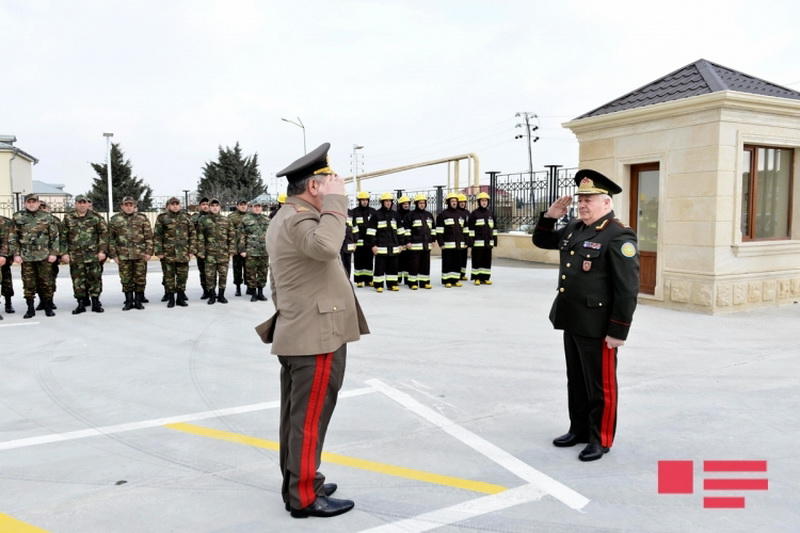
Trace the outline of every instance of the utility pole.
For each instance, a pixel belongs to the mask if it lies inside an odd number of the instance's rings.
[[[108,200],[107,219],[109,222],[113,213],[112,177],[111,162],[111,138],[115,134],[108,132],[103,133],[103,135],[106,139],[106,145],[107,151],[106,155],[107,169],[107,190]]]
[[[531,125],[531,119],[534,119],[538,121],[538,117],[535,113],[529,112],[517,112],[514,117],[522,117],[525,129],[525,133],[516,135],[515,139],[527,138],[529,162],[529,174],[532,181],[533,177],[532,150],[532,145],[539,140],[539,136],[532,136],[532,134],[540,128],[538,124]],[[519,128],[523,127],[523,123],[517,123],[515,127]]]
[[[353,150],[351,158],[353,181],[356,191],[354,192],[360,192],[360,182],[358,178],[359,170],[359,155],[358,151],[363,149],[365,147],[363,145],[353,144]]]

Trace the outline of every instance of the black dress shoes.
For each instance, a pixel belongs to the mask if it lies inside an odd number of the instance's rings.
[[[601,459],[603,455],[609,451],[609,448],[603,447],[596,443],[589,443],[579,454],[578,458],[582,461],[587,462]]]
[[[316,500],[310,505],[302,509],[290,509],[291,516],[295,518],[305,518],[310,516],[321,517],[330,517],[339,515],[349,511],[355,506],[353,500],[336,499],[325,496],[317,496]]]
[[[322,485],[325,496],[329,496],[336,492],[339,486],[335,483],[326,483]],[[290,511],[290,505],[286,501],[285,506],[286,511]]]
[[[553,440],[553,445],[557,447],[571,447],[581,442],[587,442],[588,439],[580,437],[570,432],[558,437]]]

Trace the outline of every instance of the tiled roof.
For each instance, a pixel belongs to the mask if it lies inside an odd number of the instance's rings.
[[[728,90],[800,100],[800,92],[792,90],[711,62],[701,59],[667,75],[578,117],[579,119],[591,117],[699,95]]]

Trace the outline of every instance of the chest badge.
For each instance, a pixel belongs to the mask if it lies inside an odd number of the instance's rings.
[[[589,248],[594,250],[598,250],[602,248],[602,243],[596,242],[584,241],[582,244],[583,248]]]
[[[584,272],[588,272],[591,270],[592,266],[592,261],[588,260],[584,260],[582,263],[582,269]]]

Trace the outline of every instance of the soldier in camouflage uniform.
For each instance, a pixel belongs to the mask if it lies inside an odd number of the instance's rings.
[[[109,225],[109,256],[118,263],[120,280],[125,297],[124,312],[132,308],[144,309],[143,303],[146,284],[147,263],[153,252],[153,234],[147,216],[136,212],[136,201],[131,197],[124,197],[122,204],[122,212],[115,215],[111,218]]]
[[[202,218],[208,214],[209,208],[209,198],[204,197],[199,200],[198,205],[199,211],[196,212],[190,217],[195,226],[196,234],[199,229],[199,223]],[[201,298],[201,300],[209,298],[209,293],[206,281],[205,270],[205,259],[199,256],[196,257],[201,287],[203,291]]]
[[[236,237],[233,225],[226,217],[220,214],[220,202],[216,199],[212,199],[209,204],[210,213],[201,218],[198,225],[196,250],[198,257],[205,258],[206,281],[209,293],[208,304],[213,304],[217,301],[224,304],[228,302],[224,295],[230,258],[236,251]],[[218,293],[213,292],[218,286]]]
[[[241,284],[248,279],[246,269],[246,259],[242,256],[238,254],[234,254],[232,259],[233,273],[233,282],[236,287],[235,296],[241,296]],[[248,213],[248,205],[245,200],[241,200],[237,203],[236,210],[227,217],[233,223],[237,238],[238,243],[239,233],[241,227],[242,221]],[[251,294],[252,287],[248,284],[247,294]]]
[[[252,212],[243,217],[242,222],[237,233],[238,251],[238,256],[245,261],[245,270],[248,293],[252,293],[250,302],[267,300],[263,293],[267,279],[269,259],[266,248],[266,234],[269,224],[269,219],[263,212],[263,206],[259,201],[252,204]]]
[[[189,262],[195,251],[196,234],[194,224],[188,214],[181,210],[180,199],[173,197],[168,200],[166,212],[159,214],[155,222],[154,237],[154,246],[155,254],[161,260],[164,286],[167,292],[167,307],[172,308],[176,305],[184,307],[188,305],[185,291],[189,268]]]
[[[75,211],[65,215],[61,228],[60,242],[63,254],[62,261],[70,267],[74,296],[78,304],[71,314],[79,314],[85,312],[87,306],[91,305],[91,311],[99,313],[104,312],[99,297],[102,291],[102,262],[106,259],[108,252],[108,227],[104,219],[89,209],[89,203],[84,195],[78,195],[75,201]]]
[[[2,221],[7,219],[0,217],[4,220],[0,220],[0,283],[2,283],[4,278],[3,275],[3,270],[7,263],[7,258],[9,254],[9,232],[10,226]],[[0,320],[2,320],[2,315],[0,315]]]
[[[27,319],[35,316],[34,297],[38,293],[42,299],[46,316],[50,317],[54,316],[52,305],[53,291],[52,265],[56,260],[60,250],[59,232],[50,215],[39,210],[39,195],[29,194],[25,201],[25,209],[16,213],[13,218],[13,226],[9,241],[10,252],[14,257],[14,262],[22,265],[23,290],[27,305],[27,311],[23,317]]]
[[[59,249],[59,253],[56,257],[56,261],[52,265],[52,284],[54,293],[57,292],[57,280],[62,253]],[[60,236],[61,230],[61,220],[52,214],[49,205],[44,201],[40,199],[40,210],[50,215],[52,224],[54,223],[58,229]],[[36,308],[37,311],[44,309],[44,303],[41,294],[39,294],[40,300]],[[52,305],[52,309],[56,311],[57,307],[53,301]]]
[[[3,297],[5,301],[5,312],[10,314],[15,312],[11,299],[14,293],[10,267],[13,262],[13,257],[10,252],[10,248],[6,248],[5,255],[0,255],[6,261],[0,261],[0,287],[1,285],[0,293]],[[12,220],[4,216],[0,216],[0,233],[5,234],[7,240],[12,232],[13,225]]]

